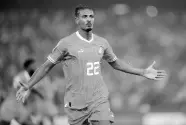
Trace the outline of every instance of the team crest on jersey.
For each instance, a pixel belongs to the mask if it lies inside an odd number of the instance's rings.
[[[102,54],[103,52],[103,47],[100,47],[98,51],[98,54]]]

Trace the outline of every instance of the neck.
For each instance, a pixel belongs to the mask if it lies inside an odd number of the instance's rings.
[[[87,31],[80,29],[78,31],[81,36],[86,39],[89,40],[92,38],[92,31]]]

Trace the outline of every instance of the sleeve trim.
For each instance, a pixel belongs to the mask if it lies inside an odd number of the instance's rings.
[[[113,62],[117,60],[117,59],[116,55],[112,60],[108,60],[108,62]]]
[[[47,59],[54,64],[56,64],[56,61],[50,56],[48,56]]]

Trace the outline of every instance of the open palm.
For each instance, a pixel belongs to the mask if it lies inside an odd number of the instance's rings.
[[[152,80],[161,80],[166,77],[167,74],[166,73],[164,70],[158,70],[154,69],[154,66],[156,62],[154,61],[149,67],[145,69],[144,76],[145,77]]]
[[[27,99],[30,94],[30,90],[26,88],[26,86],[24,84],[20,83],[21,84],[21,88],[17,91],[16,96],[16,98],[18,102],[22,101],[24,103],[26,99]]]

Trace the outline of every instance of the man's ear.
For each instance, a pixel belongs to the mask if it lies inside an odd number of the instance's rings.
[[[79,22],[79,21],[78,17],[75,17],[75,23],[78,24]]]

